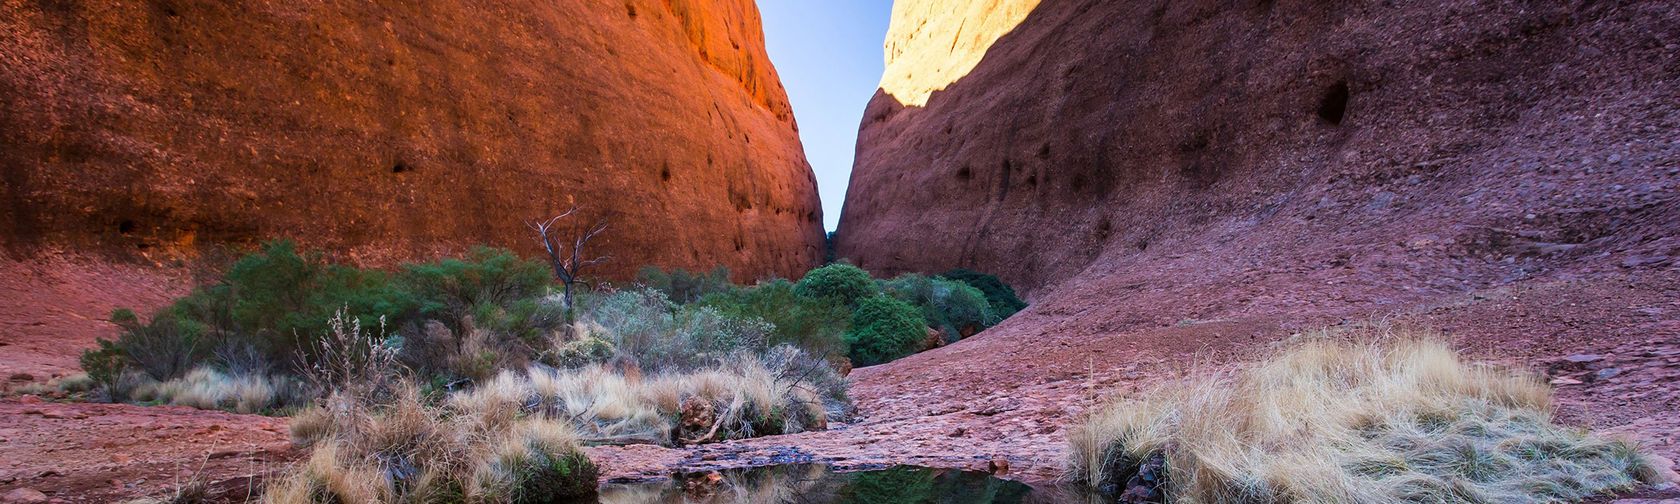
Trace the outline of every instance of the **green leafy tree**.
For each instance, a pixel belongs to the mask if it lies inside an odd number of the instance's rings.
[[[835,299],[848,306],[856,306],[860,300],[873,296],[878,292],[875,282],[865,270],[849,264],[835,263],[811,270],[797,283],[796,290],[799,295],[815,298],[830,298]]]
[[[947,341],[953,342],[991,326],[1000,320],[981,291],[965,283],[941,278],[932,278],[918,274],[905,274],[884,282],[884,291],[896,298],[919,308],[928,325],[939,329]]]
[[[861,300],[853,314],[850,328],[845,335],[853,364],[860,366],[866,366],[884,363],[915,353],[926,336],[927,327],[919,310],[915,307],[887,296],[875,296]]]

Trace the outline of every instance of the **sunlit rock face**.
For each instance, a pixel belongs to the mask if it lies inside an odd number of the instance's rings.
[[[508,2],[206,2],[156,1],[0,2],[0,241],[15,256],[58,248],[153,261],[196,257],[214,248],[285,237],[357,262],[377,264],[460,252],[474,244],[508,246],[530,255],[538,251],[526,223],[577,205],[589,220],[607,219],[610,229],[594,243],[596,253],[612,256],[596,273],[621,279],[645,264],[697,268],[727,265],[740,277],[797,276],[821,257],[822,241],[818,195],[784,91],[764,49],[758,12],[750,0],[518,1]]]
[[[885,46],[886,67],[879,88],[903,105],[924,106],[932,92],[941,90],[969,73],[982,59],[991,45],[1000,37],[1008,33],[1036,8],[1041,0],[980,0],[957,2],[942,0],[901,0],[895,2]]]
[[[1521,269],[1523,258],[1570,259],[1502,249],[1513,242],[1582,243],[1579,231],[1644,240],[1610,227],[1653,225],[1630,217],[1582,223],[1581,207],[1631,215],[1677,181],[1672,168],[1680,155],[1672,140],[1680,71],[1680,10],[1665,2],[1540,3],[1516,1],[1381,2],[1052,0],[1007,2],[900,0],[885,45],[888,70],[862,120],[856,160],[839,228],[837,253],[877,273],[964,267],[990,271],[1033,292],[1088,271],[1137,268],[1195,254],[1222,257],[1200,266],[1236,278],[1280,268],[1265,258],[1285,254],[1317,257],[1343,268],[1401,268],[1387,258],[1430,253],[1445,259],[1501,262],[1498,268]],[[1324,266],[1307,264],[1283,274]]]

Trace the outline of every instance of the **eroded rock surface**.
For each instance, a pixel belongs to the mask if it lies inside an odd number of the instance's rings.
[[[875,272],[936,271],[962,266],[996,273],[1033,293],[1090,269],[1099,274],[1153,255],[1205,248],[1267,250],[1284,255],[1309,246],[1331,257],[1349,255],[1335,266],[1369,267],[1358,248],[1412,249],[1442,247],[1495,262],[1513,258],[1512,275],[1533,257],[1588,257],[1629,244],[1637,248],[1614,261],[1661,267],[1676,257],[1673,222],[1680,150],[1673,137],[1680,93],[1680,9],[1667,2],[1301,2],[1026,0],[984,2],[898,1],[886,44],[887,72],[862,121],[856,164],[839,229],[838,252]],[[1265,267],[1219,260],[1208,268]]]
[[[822,242],[818,196],[785,94],[764,50],[758,12],[750,0],[636,0],[605,2],[430,2],[426,3],[99,1],[34,2],[3,0],[0,11],[0,244],[18,257],[53,248],[150,261],[197,257],[217,247],[287,237],[359,262],[375,264],[460,252],[477,243],[538,252],[525,222],[580,205],[590,217],[609,217],[613,228],[597,242],[597,252],[614,256],[598,273],[624,278],[644,264],[695,268],[728,265],[744,280],[766,275],[797,276],[819,259]]]

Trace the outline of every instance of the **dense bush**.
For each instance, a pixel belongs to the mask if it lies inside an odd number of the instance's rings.
[[[906,274],[884,282],[884,290],[895,298],[915,306],[920,310],[928,326],[938,329],[947,342],[953,342],[991,326],[999,321],[982,293],[966,283],[916,274]]]
[[[319,363],[316,340],[331,333],[329,323],[339,311],[350,324],[388,328],[380,333],[423,373],[456,376],[461,351],[540,346],[545,338],[565,325],[562,312],[544,297],[549,285],[548,271],[541,263],[523,260],[505,250],[477,248],[464,258],[406,265],[395,274],[331,263],[318,253],[301,253],[289,241],[272,242],[232,264],[221,282],[201,287],[158,311],[145,323],[130,310],[119,310],[112,316],[120,331],[117,340],[86,356],[87,371],[111,393],[128,370],[136,370],[161,383],[182,377],[190,370],[206,366],[241,379],[250,374],[264,380],[271,372],[302,376]],[[445,338],[428,338],[423,328],[428,320],[443,321]],[[466,337],[475,335],[486,341],[472,349]]]
[[[875,282],[865,270],[849,264],[835,263],[811,270],[797,283],[796,292],[804,296],[815,298],[829,298],[837,300],[848,306],[856,306],[860,300],[874,295],[878,292]]]
[[[995,276],[966,269],[953,269],[940,275],[940,277],[965,283],[978,289],[985,297],[991,307],[993,312],[999,320],[1008,318],[1028,305],[1019,298],[1013,288],[1003,282]]]
[[[771,346],[786,344],[793,345],[809,353],[831,359],[844,357],[848,352],[842,336],[851,317],[850,309],[836,299],[807,297],[797,294],[795,285],[790,281],[777,279],[746,288],[715,292],[700,299],[698,304],[716,309],[723,316],[735,319],[760,319],[772,325],[767,344]]]
[[[652,266],[641,268],[636,281],[644,286],[664,292],[672,301],[681,304],[691,303],[713,293],[726,292],[733,289],[728,268],[721,266],[707,273],[692,272],[681,269],[675,269],[668,271]]]
[[[527,307],[515,308],[510,306],[529,302],[544,295],[552,280],[548,266],[536,261],[523,260],[509,250],[475,246],[465,259],[452,258],[430,263],[405,265],[400,271],[397,279],[401,288],[417,300],[420,315],[457,324],[467,315],[473,315],[483,322],[483,315],[493,307],[501,307],[505,310],[531,310]]]
[[[387,272],[330,263],[318,253],[300,254],[291,242],[279,241],[266,244],[263,249],[234,263],[225,276],[223,284],[203,289],[198,294],[205,297],[230,296],[231,302],[223,303],[213,299],[193,300],[192,305],[216,306],[225,304],[231,307],[231,320],[236,327],[217,328],[234,337],[248,338],[259,349],[278,360],[284,360],[305,348],[308,340],[327,331],[327,321],[342,309],[348,317],[367,325],[378,324],[382,317],[388,325],[397,326],[417,316],[421,303],[417,297],[399,286]],[[171,308],[178,311],[186,308],[178,305]],[[198,322],[211,323],[213,319]]]
[[[915,307],[887,296],[875,296],[861,300],[853,315],[851,326],[844,336],[850,348],[851,361],[856,365],[866,366],[884,363],[915,353],[927,336],[927,327],[919,310]]]

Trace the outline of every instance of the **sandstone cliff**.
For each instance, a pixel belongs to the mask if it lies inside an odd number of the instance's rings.
[[[574,203],[612,223],[596,250],[613,258],[597,272],[622,279],[644,264],[695,268],[728,265],[743,279],[767,275],[796,276],[820,258],[822,241],[819,199],[784,92],[764,50],[758,13],[751,0],[678,0],[462,2],[52,1],[0,0],[0,243],[16,258],[56,249],[159,262],[284,236],[368,265],[456,252],[480,243],[538,252],[524,222],[557,213]]]
[[[1434,329],[1475,358],[1541,371],[1575,353],[1645,359],[1645,363],[1617,366],[1610,381],[1558,386],[1558,417],[1569,424],[1638,435],[1664,457],[1680,455],[1676,361],[1661,362],[1680,338],[1680,58],[1680,4],[1655,1],[1422,1],[1004,0],[1002,6],[1031,6],[1030,12],[967,9],[984,1],[898,0],[888,40],[886,77],[863,119],[856,163],[838,231],[838,252],[877,272],[968,267],[996,272],[1027,291],[1032,307],[964,341],[851,373],[851,393],[868,417],[813,454],[856,459],[917,442],[915,464],[1007,454],[1013,478],[1055,477],[1069,432],[1102,394],[1128,395],[1144,384],[1182,377],[1187,367],[1252,360],[1299,332],[1375,319],[1380,326]]]
[[[1659,265],[1676,254],[1674,212],[1680,149],[1672,134],[1680,123],[1680,10],[1667,2],[1414,2],[995,0],[987,2],[899,0],[886,44],[887,72],[861,126],[858,154],[839,229],[838,252],[875,271],[938,270],[959,266],[991,271],[1040,294],[1056,282],[1123,276],[1116,294],[1210,281],[1252,282],[1267,275],[1348,269],[1403,291],[1459,290],[1488,281],[1521,277],[1578,261]],[[1151,274],[1187,257],[1198,257],[1189,277]],[[1307,270],[1272,271],[1283,258],[1304,258]]]

